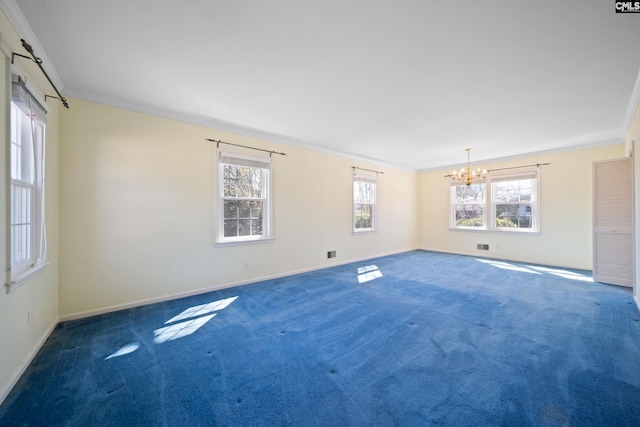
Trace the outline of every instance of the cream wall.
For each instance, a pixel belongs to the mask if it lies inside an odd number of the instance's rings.
[[[0,350],[0,403],[3,401],[25,368],[58,321],[58,122],[58,100],[48,100],[50,109],[46,131],[46,162],[45,166],[47,239],[48,243],[47,259],[51,262],[43,272],[7,295],[4,285],[0,291],[0,342],[3,346]],[[7,200],[7,156],[9,133],[9,104],[11,52],[24,53],[18,36],[2,12],[0,12],[0,82],[0,133],[3,143],[0,152],[0,199],[3,207],[0,211],[0,271],[7,272],[8,260],[7,248],[8,244],[6,200]],[[27,77],[28,81],[40,89],[42,94],[53,92],[35,63],[17,61],[22,70],[20,74]],[[3,283],[6,278],[3,274]]]
[[[592,162],[597,160],[624,157],[624,143],[614,145],[569,152],[543,155],[496,163],[489,163],[481,165],[489,169],[544,163],[552,163],[541,167],[540,186],[541,232],[533,234],[505,232],[449,230],[449,180],[444,177],[450,170],[429,171],[419,174],[419,246],[424,249],[576,268],[591,269],[592,265]],[[490,251],[477,251],[477,243],[490,244]]]
[[[60,234],[60,312],[63,318],[188,293],[323,267],[384,254],[411,250],[417,248],[417,178],[415,173],[356,161],[346,158],[237,135],[72,98],[72,108],[61,113],[60,176]],[[214,245],[214,145],[205,141],[206,137],[265,149],[286,152],[286,156],[273,155],[274,241],[267,243],[222,247]],[[353,236],[351,231],[352,165],[384,171],[379,180],[378,193],[380,230],[373,234]],[[330,250],[337,250],[337,258],[328,260],[325,253]]]

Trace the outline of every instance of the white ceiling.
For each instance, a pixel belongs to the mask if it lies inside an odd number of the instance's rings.
[[[288,0],[121,0],[99,1],[67,0],[1,0],[14,26],[23,16],[34,40],[28,40],[62,87],[63,94],[292,144],[306,146],[415,170],[445,167],[466,162],[465,147],[472,147],[472,161],[488,160],[539,152],[622,142],[640,65],[640,14],[616,14],[612,0],[554,0],[518,1],[336,0],[310,1]]]

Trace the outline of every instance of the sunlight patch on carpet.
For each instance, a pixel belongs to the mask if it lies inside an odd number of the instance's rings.
[[[165,322],[165,324],[168,324],[191,318],[211,313],[215,311],[223,310],[239,297],[235,296],[201,305],[190,307],[186,309],[182,312],[176,316]]]
[[[184,337],[190,335],[196,331],[216,315],[215,313],[210,315],[201,317],[191,320],[184,321],[167,327],[156,329],[154,332],[155,337],[154,342],[158,344]]]
[[[358,283],[364,283],[369,281],[374,280],[383,276],[381,272],[376,265],[368,265],[370,266],[360,267],[357,269],[358,275]]]
[[[589,282],[593,282],[593,278],[580,273],[572,272],[567,270],[536,266],[528,266],[528,267],[542,272],[551,274],[568,279]]]
[[[194,333],[216,315],[215,311],[219,311],[225,309],[239,297],[235,296],[229,298],[223,299],[200,305],[189,307],[164,323],[166,324],[174,323],[172,325],[154,330],[154,343],[160,344],[190,335]]]
[[[140,346],[140,344],[136,342],[136,343],[127,344],[112,354],[105,358],[105,360],[121,356],[132,353],[137,350]]]
[[[516,271],[523,272],[540,275],[543,273],[535,271],[528,268],[517,266],[513,264],[507,262],[491,260],[487,259],[476,259],[476,260],[493,266],[499,268],[503,269]]]

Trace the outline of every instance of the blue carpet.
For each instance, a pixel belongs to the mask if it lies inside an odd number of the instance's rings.
[[[0,409],[0,426],[356,426],[427,425],[466,426],[501,425],[524,426],[640,426],[640,318],[629,289],[590,282],[590,272],[555,268],[422,251],[406,253],[253,284],[59,324]]]

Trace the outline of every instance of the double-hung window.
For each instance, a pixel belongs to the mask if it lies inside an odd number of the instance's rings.
[[[492,217],[493,223],[496,229],[506,229],[514,231],[518,230],[523,231],[533,231],[537,230],[538,226],[537,222],[539,217],[537,210],[537,181],[535,171],[527,173],[523,173],[515,175],[499,176],[492,179],[491,183],[492,191]]]
[[[217,242],[222,243],[265,240],[272,238],[271,201],[271,157],[257,157],[236,153],[218,150],[218,199]]]
[[[44,191],[45,131],[46,123],[46,111],[28,89],[20,77],[12,75],[10,114],[9,169],[10,173],[9,210],[9,239],[10,267],[6,284],[9,291],[25,282],[46,265],[46,241]]]
[[[483,182],[469,185],[451,184],[450,191],[450,227],[457,229],[469,229],[499,231],[508,231],[531,232],[539,231],[540,216],[538,199],[539,179],[539,170],[532,168],[506,174],[492,174]]]
[[[485,215],[485,203],[486,183],[476,183],[468,185],[461,184],[455,185],[451,185],[450,192],[452,223],[454,227],[461,228],[486,228]]]
[[[353,179],[353,232],[360,232],[375,231],[377,227],[376,206],[377,173],[354,168]]]

